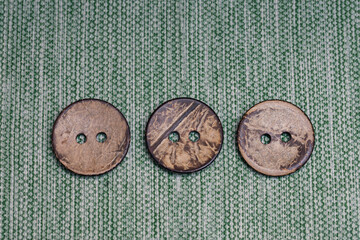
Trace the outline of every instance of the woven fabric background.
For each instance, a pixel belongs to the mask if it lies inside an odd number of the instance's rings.
[[[360,239],[360,87],[359,65],[360,41],[359,23],[360,2],[356,0],[321,1],[124,1],[0,1],[0,77],[1,81],[0,144],[0,239],[317,239]],[[71,103],[81,98],[98,98],[110,102],[124,114],[130,124],[132,140],[128,155],[115,169],[101,176],[87,177],[76,175],[65,169],[54,156],[51,145],[51,132],[54,121],[62,109]],[[259,102],[268,99],[280,99],[292,102],[304,110],[313,123],[316,135],[316,146],[308,163],[294,174],[283,177],[267,177],[252,170],[240,156],[235,140],[237,125],[247,109]],[[207,168],[194,174],[172,174],[156,165],[147,151],[144,139],[146,121],[159,104],[176,97],[194,97],[210,105],[221,119],[224,129],[224,143],[220,156]]]

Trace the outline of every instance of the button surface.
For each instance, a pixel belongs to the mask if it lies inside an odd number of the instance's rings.
[[[238,146],[242,156],[249,165],[256,170],[266,175],[275,176],[280,176],[292,173],[304,165],[311,155],[314,145],[314,132],[313,127],[309,119],[302,110],[290,103],[278,100],[270,100],[258,104],[249,109],[244,115],[239,125],[238,132]]]
[[[109,103],[101,100],[91,99],[84,99],[71,104],[62,111],[54,123],[52,139],[53,148],[56,155],[60,162],[68,169],[76,173],[84,175],[96,175],[104,173],[110,170],[120,163],[125,156],[129,147],[130,141],[130,133],[128,124],[126,120],[119,110]]]
[[[172,171],[179,172],[193,172],[201,169],[209,165],[216,157],[220,151],[223,139],[223,131],[221,123],[218,117],[210,107],[198,100],[187,98],[180,98],[168,101],[163,104],[153,113],[148,122],[146,130],[146,140],[149,151],[155,160],[164,167]]]

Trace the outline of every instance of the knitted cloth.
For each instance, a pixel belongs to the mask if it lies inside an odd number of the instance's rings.
[[[0,1],[0,82],[1,86],[0,139],[0,239],[287,239],[360,239],[360,129],[359,22],[360,2],[356,0],[332,1],[132,1],[6,1]],[[109,102],[119,109],[128,120],[131,131],[131,144],[126,157],[115,169],[100,176],[86,177],[75,174],[64,168],[55,157],[51,145],[52,126],[59,112],[71,103],[82,98],[98,98]],[[243,114],[254,104],[269,99],[286,100],[300,107],[310,118],[314,126],[316,141],[312,156],[302,168],[293,174],[283,177],[267,177],[252,170],[241,157],[236,144],[236,129]],[[144,138],[146,123],[151,114],[162,102],[177,97],[190,97],[198,99],[209,105],[218,114],[224,129],[224,140],[222,149],[216,160],[204,170],[190,174],[174,174],[156,165],[147,150]]]

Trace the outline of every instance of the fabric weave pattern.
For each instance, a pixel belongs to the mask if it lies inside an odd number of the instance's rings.
[[[191,1],[39,1],[5,1],[0,1],[0,82],[1,86],[0,141],[0,239],[360,239],[360,117],[359,24],[360,2],[356,0],[332,1]],[[87,177],[76,175],[65,169],[55,157],[51,147],[51,132],[54,121],[62,109],[71,103],[82,98],[97,98],[110,102],[122,112],[129,123],[132,139],[128,155],[115,169],[101,176]],[[264,176],[252,170],[241,157],[236,145],[236,130],[243,113],[256,103],[270,99],[282,99],[297,105],[309,116],[315,129],[316,143],[312,156],[305,166],[292,175],[277,178]],[[224,144],[218,157],[207,169],[191,174],[176,174],[166,171],[155,164],[145,147],[144,134],[146,123],[151,114],[162,102],[177,97],[190,97],[198,99],[209,105],[218,114],[224,129]]]

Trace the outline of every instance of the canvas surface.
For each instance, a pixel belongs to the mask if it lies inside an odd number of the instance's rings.
[[[1,86],[0,139],[0,239],[360,239],[360,129],[359,22],[360,2],[355,0],[332,1],[180,1],[6,1],[0,1],[0,82]],[[72,102],[84,98],[97,98],[110,102],[121,111],[128,120],[131,131],[131,144],[127,156],[115,169],[101,176],[85,177],[74,174],[64,168],[55,157],[51,145],[51,133],[53,124],[60,111]],[[283,177],[267,177],[252,170],[240,156],[235,140],[237,125],[247,109],[259,102],[268,99],[282,99],[297,105],[310,117],[315,130],[316,142],[314,152],[306,165],[294,174]],[[148,153],[144,139],[146,122],[158,105],[174,97],[192,97],[205,102],[218,114],[224,129],[223,147],[217,159],[207,169],[191,174],[176,174],[168,172],[156,165]]]

